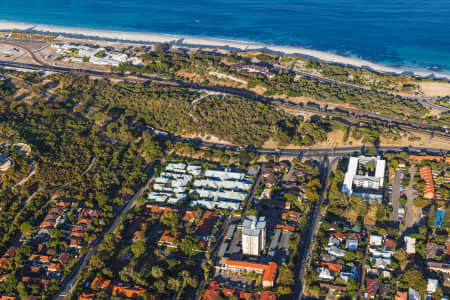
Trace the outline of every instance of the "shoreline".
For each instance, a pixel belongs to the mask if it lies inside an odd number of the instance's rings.
[[[426,79],[450,80],[450,73],[435,72],[428,70],[405,66],[399,67],[394,67],[354,57],[340,55],[329,52],[297,47],[277,45],[273,45],[256,42],[235,40],[219,38],[210,38],[154,33],[135,32],[114,30],[100,30],[84,28],[39,24],[20,22],[13,22],[0,20],[0,30],[5,31],[11,31],[15,29],[26,32],[46,34],[63,35],[67,37],[122,42],[148,44],[157,43],[168,43],[179,46],[207,48],[219,48],[228,50],[243,51],[261,51],[287,55],[297,55],[311,59],[363,68],[373,71],[393,74],[414,76]]]

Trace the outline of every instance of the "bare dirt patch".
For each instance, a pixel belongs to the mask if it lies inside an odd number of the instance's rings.
[[[444,82],[431,82],[425,81],[427,82],[421,82],[420,84],[420,88],[426,97],[439,97],[450,96],[450,83]]]

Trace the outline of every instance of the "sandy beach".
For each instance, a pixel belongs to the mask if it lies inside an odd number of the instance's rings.
[[[262,43],[234,40],[214,38],[199,38],[195,37],[164,34],[146,33],[118,31],[98,30],[82,28],[57,26],[3,21],[0,21],[0,30],[9,31],[15,29],[35,33],[59,34],[73,37],[102,40],[109,40],[138,43],[163,43],[165,42],[182,46],[192,47],[219,48],[245,51],[258,50],[273,52],[281,54],[293,54],[325,61],[361,67],[376,71],[397,74],[402,74],[413,75],[426,78],[430,77],[448,80],[450,80],[450,74],[435,72],[428,70],[424,70],[410,69],[406,67],[399,68],[382,65],[358,58],[344,56],[326,52],[303,48],[284,46],[271,45]]]

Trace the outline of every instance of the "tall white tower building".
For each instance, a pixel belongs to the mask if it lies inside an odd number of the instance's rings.
[[[244,220],[242,230],[242,250],[244,254],[257,256],[264,249],[266,241],[266,222],[264,217],[249,216],[248,219]]]

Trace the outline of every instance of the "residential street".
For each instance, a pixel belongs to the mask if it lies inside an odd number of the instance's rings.
[[[395,222],[398,222],[399,199],[400,197],[400,188],[401,184],[400,177],[401,173],[399,170],[395,170],[394,177],[394,182],[392,188],[392,205],[393,211],[391,216],[391,220]]]
[[[146,189],[152,178],[155,164],[150,164],[146,167],[145,172],[147,175],[147,180],[138,190],[124,205],[115,216],[114,221],[110,224],[108,228],[94,244],[90,246],[90,249],[87,254],[81,257],[80,261],[70,275],[62,282],[60,291],[52,299],[62,300],[71,292],[77,281],[79,276],[80,272],[88,266],[91,258],[96,252],[99,246],[103,241],[104,235],[112,233],[120,222],[120,216],[128,213],[133,206],[135,201],[139,198]]]
[[[320,223],[322,216],[320,212],[320,207],[324,198],[326,198],[328,188],[330,184],[329,179],[331,172],[335,167],[338,160],[337,158],[333,159],[330,164],[329,158],[325,156],[320,166],[322,190],[318,201],[311,209],[310,215],[313,217],[309,220],[309,225],[301,247],[299,251],[299,255],[295,270],[294,271],[296,281],[293,299],[303,299],[303,292],[305,283],[303,279],[309,266],[309,261],[313,248],[315,237],[320,226]]]
[[[405,209],[405,224],[407,228],[412,227],[414,223],[414,218],[413,203],[417,196],[416,192],[413,187],[413,180],[415,173],[415,169],[412,165],[409,171],[410,175],[410,181],[408,186],[406,190],[407,201]]]

